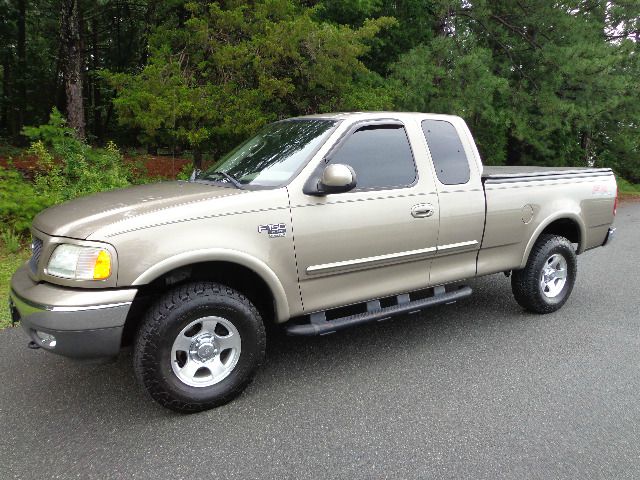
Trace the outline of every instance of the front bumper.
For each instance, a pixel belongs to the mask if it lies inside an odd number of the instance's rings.
[[[36,283],[29,277],[27,267],[23,266],[11,277],[10,304],[13,322],[19,321],[30,339],[42,348],[61,355],[82,359],[111,357],[118,354],[125,322],[137,289],[74,289],[56,286],[48,283]],[[51,341],[51,334],[56,341]]]

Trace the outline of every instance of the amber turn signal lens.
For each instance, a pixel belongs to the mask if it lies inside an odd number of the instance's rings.
[[[109,253],[105,250],[100,250],[96,259],[93,272],[93,278],[97,280],[105,279],[109,277],[111,273],[111,259]]]

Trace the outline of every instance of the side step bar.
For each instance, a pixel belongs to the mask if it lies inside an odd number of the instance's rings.
[[[381,309],[378,301],[368,302],[367,306],[376,304],[377,308],[365,312],[331,320],[326,320],[325,311],[310,315],[310,323],[286,325],[285,330],[288,335],[297,336],[303,336],[326,335],[350,327],[371,322],[385,320],[394,316],[414,312],[438,305],[453,303],[460,299],[470,296],[473,290],[468,286],[463,286],[456,290],[445,293],[444,287],[435,287],[433,296],[413,301],[408,301],[408,295],[398,295],[398,304]]]

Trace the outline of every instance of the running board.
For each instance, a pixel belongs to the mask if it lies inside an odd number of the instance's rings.
[[[397,296],[397,304],[384,308],[380,308],[380,303],[376,300],[367,303],[367,312],[352,315],[326,321],[326,311],[310,315],[310,322],[302,324],[291,324],[285,326],[286,334],[294,336],[306,336],[323,335],[354,326],[377,321],[382,321],[395,316],[419,311],[437,305],[453,303],[460,299],[470,296],[473,290],[468,286],[463,286],[455,290],[446,293],[443,287],[435,287],[433,296],[409,302],[409,294]]]

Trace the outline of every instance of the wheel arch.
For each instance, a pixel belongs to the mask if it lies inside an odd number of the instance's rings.
[[[578,243],[577,255],[584,251],[586,243],[586,228],[583,221],[579,215],[573,212],[559,212],[549,217],[538,225],[528,242],[522,258],[520,268],[524,268],[526,266],[529,256],[534,245],[541,235],[546,234],[553,234],[563,236],[573,243]]]
[[[274,271],[260,260],[244,252],[228,249],[204,249],[178,254],[168,258],[152,266],[142,273],[132,282],[132,286],[138,286],[142,289],[161,283],[163,279],[170,279],[164,284],[169,285],[185,279],[209,280],[218,281],[224,283],[225,274],[231,275],[235,278],[245,273],[257,288],[265,287],[273,301],[273,320],[280,322],[289,319],[289,306],[285,289]],[[190,276],[194,272],[199,273],[194,277]],[[228,286],[237,288],[237,284]],[[208,276],[202,272],[209,272]],[[170,277],[175,276],[175,280]]]

